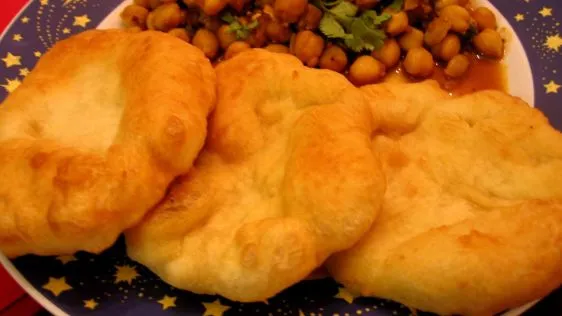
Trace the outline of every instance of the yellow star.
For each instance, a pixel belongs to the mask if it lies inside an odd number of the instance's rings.
[[[25,16],[22,18],[21,17],[21,21],[23,24],[27,24],[29,21],[30,20],[29,17]]]
[[[560,47],[562,46],[562,36],[561,38],[559,34],[558,34],[551,36],[547,36],[546,40],[544,44],[545,46],[558,52]]]
[[[46,6],[44,5],[48,5],[49,1],[50,0],[40,0],[41,5]]]
[[[86,15],[79,16],[75,16],[73,25],[76,26],[80,26],[84,28],[85,28],[87,24],[91,21],[87,15],[85,14]]]
[[[49,281],[47,284],[43,285],[43,288],[48,290],[52,292],[55,296],[59,296],[62,292],[73,289],[72,288],[72,287],[66,283],[65,277],[60,278],[58,279],[50,277],[49,276]]]
[[[549,83],[544,85],[547,94],[552,93],[558,93],[558,90],[561,86],[557,84],[552,80]]]
[[[176,299],[176,297],[170,297],[166,295],[160,300],[156,302],[160,303],[162,305],[162,309],[165,310],[171,307],[176,307],[175,303]]]
[[[84,308],[90,309],[93,310],[98,306],[98,303],[93,299],[89,299],[91,300],[84,300]]]
[[[203,315],[204,316],[222,316],[224,312],[225,312],[232,307],[224,305],[221,304],[219,299],[218,299],[213,302],[209,303],[201,303],[204,305],[205,311]]]
[[[6,84],[4,85],[0,85],[9,93],[10,93],[16,90],[16,89],[21,83],[22,82],[18,79],[16,78],[12,80],[8,79],[4,79],[6,80]]]
[[[21,56],[17,56],[10,53],[7,53],[6,57],[1,60],[5,63],[5,64],[7,68],[14,66],[22,65],[21,64]]]
[[[306,315],[302,312],[303,311],[299,309],[298,312],[300,313],[297,315],[301,316],[305,316]]]
[[[543,7],[539,12],[539,14],[543,16],[544,17],[552,16],[552,8],[547,7]]]
[[[64,0],[63,7],[73,3],[74,2],[78,1],[76,0]]]
[[[42,53],[38,51],[35,51],[34,54],[35,57],[41,57],[42,55]]]
[[[70,33],[70,29],[66,28],[65,27],[62,31],[63,34],[69,34]]]
[[[70,262],[75,261],[78,259],[72,255],[67,255],[63,256],[59,256],[55,258],[60,261],[62,264],[66,264]],[[20,69],[20,75],[25,76],[25,75],[22,74],[22,71],[27,70],[26,76],[29,73],[29,69],[28,71],[27,68],[23,68],[25,69]]]
[[[21,68],[19,71],[19,75],[23,77],[26,77],[30,72],[28,68]]]
[[[114,266],[117,270],[114,283],[116,284],[120,282],[126,282],[130,285],[134,279],[139,276],[139,275],[134,267],[127,265],[123,266]]]
[[[526,17],[522,14],[519,14],[515,15],[515,20],[519,22],[524,20],[525,18]]]
[[[14,34],[13,39],[14,41],[19,42],[23,39],[22,35],[20,34]]]
[[[333,297],[342,299],[345,301],[350,304],[354,302],[353,301],[357,296],[352,293],[343,287],[340,287],[338,293]]]

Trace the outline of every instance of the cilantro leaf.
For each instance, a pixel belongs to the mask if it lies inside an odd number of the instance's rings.
[[[383,30],[376,28],[371,27],[365,23],[365,19],[356,19],[353,23],[351,29],[353,35],[363,41],[363,49],[371,51],[375,49],[378,49],[383,46],[386,36]]]
[[[329,11],[336,16],[347,17],[355,17],[358,11],[358,7],[352,3],[346,1],[342,1],[337,5],[331,8]]]
[[[223,14],[221,18],[223,21],[230,24],[236,21],[236,19],[230,12],[226,12],[228,13]]]
[[[391,8],[397,10],[401,10],[403,6],[404,2],[404,0],[395,0],[388,6]]]
[[[246,25],[246,28],[250,29],[248,30],[253,30],[257,28],[259,25],[259,24],[258,20],[253,20],[253,21]]]
[[[370,27],[374,27],[378,26],[387,21],[392,17],[390,14],[384,13],[380,15],[377,15],[376,11],[372,10],[366,10],[361,16],[361,17]]]
[[[329,38],[342,40],[346,47],[356,52],[360,52],[365,50],[370,51],[378,49],[383,46],[386,36],[380,25],[391,18],[391,15],[387,14],[378,15],[375,10],[368,10],[364,12],[358,18],[357,14],[359,10],[357,6],[350,2],[342,1],[330,8],[326,7],[327,1],[321,2],[321,8],[324,12],[319,28],[324,35]]]
[[[319,28],[322,33],[329,38],[335,38],[340,39],[345,37],[346,33],[344,28],[337,21],[332,14],[327,13],[322,16],[319,26]]]
[[[252,30],[253,30],[259,26],[259,21],[255,20],[246,25],[244,25],[238,21],[239,20],[230,13],[226,13],[220,18],[229,24],[229,29],[228,27],[229,32],[234,33],[238,41],[239,40],[244,40],[248,38],[251,34]]]

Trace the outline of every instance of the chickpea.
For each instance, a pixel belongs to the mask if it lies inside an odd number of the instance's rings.
[[[199,25],[201,17],[200,17],[202,13],[200,11],[191,9],[193,10],[182,11],[183,14],[184,12],[185,18],[184,23],[188,25],[189,26],[194,27]]]
[[[189,14],[187,10],[181,9],[180,14],[180,25],[187,25],[187,21],[188,21]]]
[[[347,55],[345,51],[340,47],[336,45],[332,45],[325,50],[320,58],[319,64],[320,68],[332,70],[338,72],[343,72],[346,68],[348,61]]]
[[[153,10],[162,5],[168,3],[172,3],[177,1],[174,0],[146,0],[148,3],[149,8]]]
[[[219,48],[219,42],[217,38],[214,33],[206,29],[203,28],[198,30],[195,34],[193,38],[193,45],[197,47],[210,59],[214,59],[217,55]]]
[[[120,15],[124,25],[127,27],[135,27],[146,28],[146,22],[149,12],[147,9],[141,6],[132,4],[128,6],[122,11]]]
[[[479,7],[472,12],[472,17],[475,21],[479,30],[481,31],[487,28],[494,29],[498,28],[497,27],[496,17],[495,16],[491,10],[485,7]]]
[[[136,33],[141,32],[144,30],[142,29],[141,28],[137,26],[132,26],[134,27],[129,27],[124,30],[131,33]]]
[[[379,0],[355,0],[355,4],[361,9],[364,10],[368,10],[373,8],[381,1]]]
[[[146,26],[149,30],[153,30],[155,29],[154,20],[154,16],[155,16],[154,12],[150,12],[147,17],[146,22]]]
[[[413,48],[422,47],[424,39],[424,35],[422,31],[416,28],[410,27],[407,32],[400,37],[399,42],[401,48],[405,50],[409,50]]]
[[[219,43],[222,49],[227,49],[231,44],[237,40],[235,33],[231,32],[230,29],[229,25],[222,25],[217,31],[217,37],[219,41]]]
[[[213,32],[216,32],[222,25],[222,23],[220,19],[216,16],[200,15],[199,18],[199,22],[204,25],[202,26],[205,28]]]
[[[227,60],[244,51],[250,50],[251,46],[246,42],[242,41],[235,41],[228,47],[223,57]]]
[[[400,12],[392,15],[391,19],[386,23],[386,25],[385,29],[388,34],[392,36],[396,36],[408,30],[409,22],[407,14],[403,11]]]
[[[298,30],[313,30],[318,28],[321,19],[323,15],[322,11],[312,4],[308,4],[304,15],[300,19],[298,23]]]
[[[271,52],[277,53],[281,53],[290,54],[289,49],[287,46],[280,44],[269,44],[269,45],[265,47],[265,49]]]
[[[299,19],[305,12],[307,8],[308,0],[276,0],[274,4],[274,9],[276,16],[280,18],[282,21],[290,23],[297,22]]]
[[[409,50],[403,63],[405,71],[409,74],[415,77],[423,78],[427,77],[431,75],[434,69],[434,61],[431,53],[422,47],[417,47]]]
[[[252,31],[250,35],[245,41],[249,43],[252,47],[260,47],[264,46],[267,40],[266,29],[267,25],[264,23],[260,23],[258,27]]]
[[[435,3],[435,7],[437,11],[439,11],[445,7],[451,5],[458,5],[463,6],[467,5],[469,0],[436,0]]]
[[[458,36],[454,34],[448,34],[443,40],[442,42],[437,45],[433,47],[432,52],[434,55],[445,61],[449,61],[455,56],[459,54],[461,48],[461,44],[460,40]]]
[[[451,29],[456,32],[463,33],[467,31],[470,26],[470,15],[467,9],[458,5],[450,5],[445,7],[439,12],[439,16],[444,19],[448,20],[451,24]]]
[[[503,56],[504,48],[504,44],[502,39],[499,33],[495,30],[489,29],[485,29],[473,38],[473,43],[476,48],[478,52],[486,56],[494,58],[500,58]]]
[[[190,36],[185,28],[176,28],[171,30],[167,33],[178,38],[188,43],[190,42]]]
[[[152,22],[154,29],[165,32],[177,27],[182,23],[182,13],[180,8],[177,3],[168,3],[160,6],[154,10],[151,14],[153,13]]]
[[[292,40],[290,49],[293,54],[298,58],[307,66],[311,67],[315,67],[318,63],[324,49],[324,41],[322,37],[308,30],[298,32]]]
[[[266,32],[267,36],[272,42],[277,43],[284,43],[289,41],[291,36],[291,32],[289,27],[288,25],[284,25],[277,21],[272,21],[266,25]]]
[[[385,66],[380,62],[371,56],[365,55],[356,59],[354,63],[350,66],[348,77],[351,82],[356,85],[360,86],[374,83],[382,79],[385,75]]]
[[[148,9],[151,8],[150,5],[150,1],[148,0],[135,0],[132,2],[136,5],[141,6]]]
[[[446,76],[453,78],[457,78],[460,77],[465,74],[469,67],[470,63],[469,59],[464,55],[458,55],[454,56],[448,63],[446,67],[444,72]]]
[[[400,47],[397,41],[393,38],[386,39],[382,48],[378,50],[374,50],[371,55],[383,63],[386,68],[391,68],[395,66],[398,62],[400,58]]]
[[[448,33],[451,28],[451,23],[443,18],[436,18],[429,24],[426,30],[424,37],[424,42],[429,46],[433,46],[438,44],[446,37]]]
[[[265,7],[267,5],[273,5],[274,1],[275,0],[256,0],[255,3],[260,7]]]
[[[421,4],[419,0],[405,0],[404,3],[403,9],[406,11],[411,11],[419,7]]]

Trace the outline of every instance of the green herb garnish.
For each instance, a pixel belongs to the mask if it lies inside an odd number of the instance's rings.
[[[238,19],[231,14],[232,13],[226,12],[221,18],[223,21],[229,24],[229,31],[235,34],[237,40],[244,40],[248,38],[251,34],[253,30],[259,26],[259,23],[256,19],[246,25],[240,23]]]
[[[401,10],[404,4],[404,0],[394,0],[388,7],[392,8],[393,9],[398,11]]]
[[[377,50],[383,46],[386,35],[382,29],[381,24],[390,19],[392,15],[386,14],[379,15],[373,10],[364,11],[359,17],[357,14],[359,10],[357,6],[350,2],[337,0],[322,1],[320,0],[315,3],[324,13],[319,26],[320,31],[328,38],[342,40],[346,47],[356,52]]]

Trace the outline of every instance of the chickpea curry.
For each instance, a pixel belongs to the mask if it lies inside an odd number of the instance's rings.
[[[121,14],[123,24],[133,31],[152,30],[166,32],[192,44],[202,50],[207,57],[217,63],[230,58],[243,51],[257,47],[280,53],[293,54],[307,66],[327,69],[345,74],[353,84],[360,86],[400,77],[405,80],[437,79],[450,93],[461,94],[484,89],[506,90],[504,71],[500,62],[504,53],[504,41],[497,29],[496,16],[486,7],[472,7],[468,0],[306,0],[134,0],[134,4],[127,6]]]

